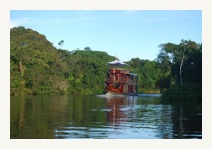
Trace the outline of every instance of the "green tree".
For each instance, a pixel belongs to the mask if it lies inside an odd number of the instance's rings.
[[[137,73],[138,75],[138,92],[149,93],[155,93],[159,92],[160,88],[159,90],[160,87],[157,82],[160,78],[161,72],[159,68],[159,63],[155,61],[146,60],[142,60],[138,58],[132,58],[131,60],[127,62],[131,68],[130,68],[132,72]]]
[[[190,90],[189,88],[195,89],[191,92],[196,92],[197,94],[196,98],[197,97],[199,98],[201,94],[202,78],[202,45],[190,40],[181,40],[180,44],[175,44],[171,43],[163,44],[161,46],[161,50],[157,58],[157,62],[161,63],[163,74],[165,74],[165,71],[168,70],[170,79],[167,83],[171,85],[166,89],[173,88],[175,88],[176,94],[181,95],[182,100],[183,98],[187,98],[191,93],[185,92],[185,89]],[[168,90],[167,89],[166,95],[168,98],[168,93],[172,94],[175,92]],[[165,69],[162,67],[167,66]],[[161,83],[164,80],[160,80]],[[184,85],[181,88],[180,85]],[[176,98],[174,97],[174,95],[170,97]],[[176,92],[179,91],[180,93]],[[177,98],[179,99],[179,96]]]
[[[61,42],[60,40],[58,44],[61,48],[64,44],[64,40],[61,40]]]
[[[89,47],[85,47],[84,50],[87,51],[91,51],[93,50]]]
[[[11,69],[10,73],[11,77],[11,94],[20,94],[18,93],[27,94],[60,94],[66,92],[67,88],[68,87],[64,88],[65,84],[64,73],[66,70],[64,62],[60,59],[56,48],[51,45],[53,44],[49,42],[44,35],[42,35],[37,32],[30,29],[26,29],[23,27],[17,27],[10,30],[10,53],[10,57]],[[62,83],[56,83],[52,81],[52,76],[56,76],[57,80]],[[21,92],[20,90],[21,87]]]

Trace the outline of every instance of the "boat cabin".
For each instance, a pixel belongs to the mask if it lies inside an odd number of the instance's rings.
[[[114,67],[116,68],[111,68],[107,71],[107,75],[104,84],[104,92],[107,93],[117,94],[130,95],[137,95],[138,93],[138,75],[133,73],[130,73],[126,68]]]

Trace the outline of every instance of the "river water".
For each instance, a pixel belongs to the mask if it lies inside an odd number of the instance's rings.
[[[99,96],[18,96],[11,96],[10,103],[10,139],[18,139],[22,138],[26,139],[30,139],[34,138],[39,139],[85,139],[89,138],[98,139],[202,139],[202,105],[198,103],[190,102],[163,103],[160,101],[159,94],[142,94],[138,96],[106,98]]]

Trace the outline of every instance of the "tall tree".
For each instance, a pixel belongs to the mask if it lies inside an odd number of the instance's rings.
[[[89,47],[85,47],[84,50],[87,51],[91,51],[93,50]]]
[[[64,40],[60,40],[62,41],[59,41],[58,45],[62,48],[62,47],[64,44]]]
[[[170,65],[169,64],[170,76],[171,78],[169,83],[172,85],[166,89],[168,89],[164,95],[168,98],[177,99],[175,100],[182,99],[190,99],[192,98],[201,99],[202,74],[202,45],[190,40],[181,40],[180,44],[177,44],[169,43],[161,45],[161,49],[157,59],[162,65],[163,67],[164,63],[164,61],[168,61]]]

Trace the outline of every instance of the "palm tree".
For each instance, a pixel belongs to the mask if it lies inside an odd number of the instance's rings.
[[[61,40],[58,44],[60,47],[61,45],[61,49],[64,43],[64,40]]]

